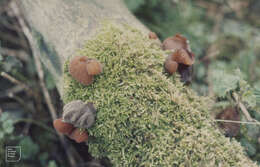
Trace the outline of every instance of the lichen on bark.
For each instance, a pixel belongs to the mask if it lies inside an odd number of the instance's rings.
[[[63,99],[65,103],[75,100],[81,100],[87,102],[93,102],[97,110],[97,115],[95,124],[88,130],[90,137],[88,143],[89,147],[89,151],[95,158],[108,157],[111,162],[114,166],[224,166],[256,166],[253,162],[248,159],[239,143],[223,136],[217,128],[209,114],[210,106],[210,100],[206,97],[197,96],[189,87],[183,86],[178,75],[168,77],[164,74],[163,67],[165,53],[156,41],[149,39],[148,34],[143,34],[138,30],[130,26],[121,24],[107,23],[103,24],[98,32],[91,40],[87,41],[85,47],[80,50],[76,55],[83,55],[91,58],[95,58],[103,64],[103,73],[95,77],[93,84],[86,86],[80,84],[71,77],[68,71],[68,60],[65,64],[64,73],[64,94]]]

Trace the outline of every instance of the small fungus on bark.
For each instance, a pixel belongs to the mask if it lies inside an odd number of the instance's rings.
[[[102,66],[97,60],[88,58],[89,57],[83,56],[76,56],[72,58],[69,64],[69,72],[73,78],[82,84],[88,86],[86,85],[90,85],[94,80],[94,75],[97,75],[101,73],[102,71]]]
[[[184,64],[189,66],[193,65],[195,61],[194,54],[184,49],[179,49],[173,53],[168,57],[171,57],[172,60],[177,62],[178,63]]]
[[[189,42],[186,38],[179,34],[175,35],[175,36],[165,39],[162,46],[164,50],[169,50],[171,51],[166,60],[164,64],[165,71],[171,75],[175,73],[177,71],[180,73],[182,82],[186,83],[190,83],[191,82],[192,74],[192,65],[194,64],[195,60],[195,56],[191,51],[189,44]]]
[[[176,36],[170,37],[164,40],[162,45],[164,50],[172,50],[175,51],[173,50],[183,49],[181,48],[189,50],[189,43],[187,39],[181,35],[179,34],[174,35]]]
[[[178,63],[170,59],[167,59],[164,64],[164,65],[166,72],[167,72],[171,75],[176,72],[178,67]]]
[[[156,34],[157,33],[151,32],[148,34],[150,40],[151,39],[157,39],[158,38]]]
[[[72,124],[64,122],[62,119],[63,118],[61,118],[54,120],[53,123],[54,128],[59,132],[63,134],[69,135],[72,131],[73,131],[74,127]]]
[[[87,66],[86,66],[88,74],[91,75],[97,75],[101,73],[102,73],[102,67],[101,63],[94,59],[89,59],[87,62]]]
[[[88,135],[86,131],[79,128],[76,128],[76,130],[75,128],[69,136],[69,138],[70,138],[74,140],[78,143],[80,143],[84,142],[88,140]]]
[[[63,113],[62,118],[61,118],[54,120],[53,124],[56,130],[59,132],[68,136],[72,139],[79,143],[86,141],[88,139],[88,135],[86,131],[83,129],[89,128],[95,123],[96,110],[93,104],[93,103],[90,102],[86,104],[80,100],[74,100],[76,101],[72,101],[64,106],[63,109]]]

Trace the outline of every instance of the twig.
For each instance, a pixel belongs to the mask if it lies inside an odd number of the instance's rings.
[[[10,4],[10,7],[13,11],[16,16],[19,23],[22,29],[30,44],[32,51],[33,56],[35,61],[36,68],[39,78],[41,87],[43,91],[44,97],[46,101],[48,107],[52,118],[54,121],[57,117],[57,115],[56,113],[53,105],[48,91],[45,85],[44,80],[44,75],[41,64],[40,59],[39,61],[40,53],[36,50],[38,50],[37,45],[35,45],[33,37],[29,29],[25,23],[24,19],[21,16],[21,14],[18,7],[16,3],[12,1]],[[64,136],[58,133],[59,139],[61,142],[64,148],[70,163],[70,166],[75,167],[77,163],[74,157],[68,149],[67,146]]]
[[[11,82],[15,84],[19,85],[24,88],[28,90],[30,90],[30,87],[20,81],[18,81],[18,80],[7,73],[5,72],[1,72],[1,76],[7,79]]]
[[[13,44],[16,45],[21,46],[23,48],[27,48],[27,45],[20,39],[19,38],[9,34],[9,33],[2,32],[0,31],[1,34],[0,39],[3,40],[8,41],[8,42]]]
[[[4,98],[10,96],[11,94],[15,94],[20,92],[24,90],[24,87],[19,85],[15,86],[4,91],[1,91],[0,94],[0,98]]]
[[[240,102],[238,95],[234,92],[232,94],[235,100],[243,113],[248,121],[253,122],[251,121],[255,121],[250,115],[243,103]]]
[[[31,123],[36,125],[54,134],[56,134],[56,132],[54,130],[47,126],[45,124],[38,121],[35,121],[31,119],[19,119],[14,121],[15,124],[18,123],[22,122]]]
[[[226,120],[216,119],[213,121],[218,122],[225,122],[232,123],[245,124],[249,124],[260,125],[260,123],[258,122],[250,122],[244,121],[240,121]]]
[[[28,61],[29,59],[29,58],[25,51],[21,50],[17,50],[6,48],[1,47],[0,52],[0,54],[4,55],[13,56],[11,57],[16,57],[24,61]]]

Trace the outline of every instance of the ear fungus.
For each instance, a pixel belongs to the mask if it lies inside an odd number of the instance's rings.
[[[170,37],[164,40],[162,45],[164,50],[177,50],[182,48],[187,49],[189,48],[187,39],[181,35],[179,34],[174,35],[176,36]]]
[[[157,33],[151,32],[148,34],[150,40],[151,39],[157,39],[158,38],[156,34]]]
[[[76,56],[72,58],[69,64],[69,72],[73,78],[82,84],[88,86],[86,85],[90,85],[94,80],[94,75],[100,74],[102,71],[102,66],[98,61],[94,59],[90,59],[85,56]]]
[[[179,34],[176,35],[168,38],[163,41],[162,49],[166,50],[170,50],[171,51],[170,55],[166,58],[166,60],[164,64],[165,71],[171,75],[177,71],[181,74],[181,77],[182,81],[186,83],[191,81],[192,69],[192,65],[194,64],[195,60],[195,55],[191,52],[188,40],[186,38]]]
[[[97,75],[101,73],[102,73],[102,67],[101,63],[94,59],[90,59],[87,61],[87,65],[86,68],[89,75]]]
[[[76,130],[75,128],[69,136],[69,138],[73,139],[74,140],[78,143],[81,143],[88,140],[88,135],[86,131],[84,130],[82,130],[78,128],[76,128]]]
[[[193,53],[189,53],[187,50],[183,49],[180,49],[176,51],[171,55],[170,56],[172,60],[177,62],[178,63],[184,64],[190,66],[194,64],[195,60],[194,55]]]
[[[63,122],[61,118],[59,119],[57,119],[53,121],[53,125],[55,129],[59,132],[63,134],[69,135],[73,130],[74,129],[73,125],[69,123]]]
[[[165,64],[164,62],[164,66],[167,73],[168,72],[170,75],[176,72],[178,67],[178,63],[174,61],[173,61],[170,59],[166,59]]]

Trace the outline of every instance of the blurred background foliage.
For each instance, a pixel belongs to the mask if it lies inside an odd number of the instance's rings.
[[[161,41],[170,36],[180,33],[189,39],[192,50],[196,56],[196,62],[193,66],[193,81],[191,86],[198,94],[209,96],[216,102],[212,111],[212,115],[219,123],[220,127],[228,137],[235,137],[245,148],[250,158],[260,163],[260,44],[260,1],[256,0],[124,0],[128,7],[138,19],[146,25],[149,29],[157,34]],[[52,126],[52,121],[48,106],[44,97],[34,60],[28,42],[9,5],[10,1],[0,0],[0,116],[0,166],[6,166],[4,159],[4,147],[8,145],[20,145],[23,149],[22,161],[17,165],[21,167],[40,166],[45,167],[70,166],[69,159],[72,158],[77,161],[78,166],[101,166],[87,152],[88,147],[83,144],[77,144],[68,139],[62,144]],[[60,115],[62,111],[62,103],[48,70],[43,68],[45,84],[51,96],[52,104]],[[251,122],[249,123],[234,123],[220,122],[227,119],[236,121]],[[66,155],[64,146],[71,149],[71,157]]]

